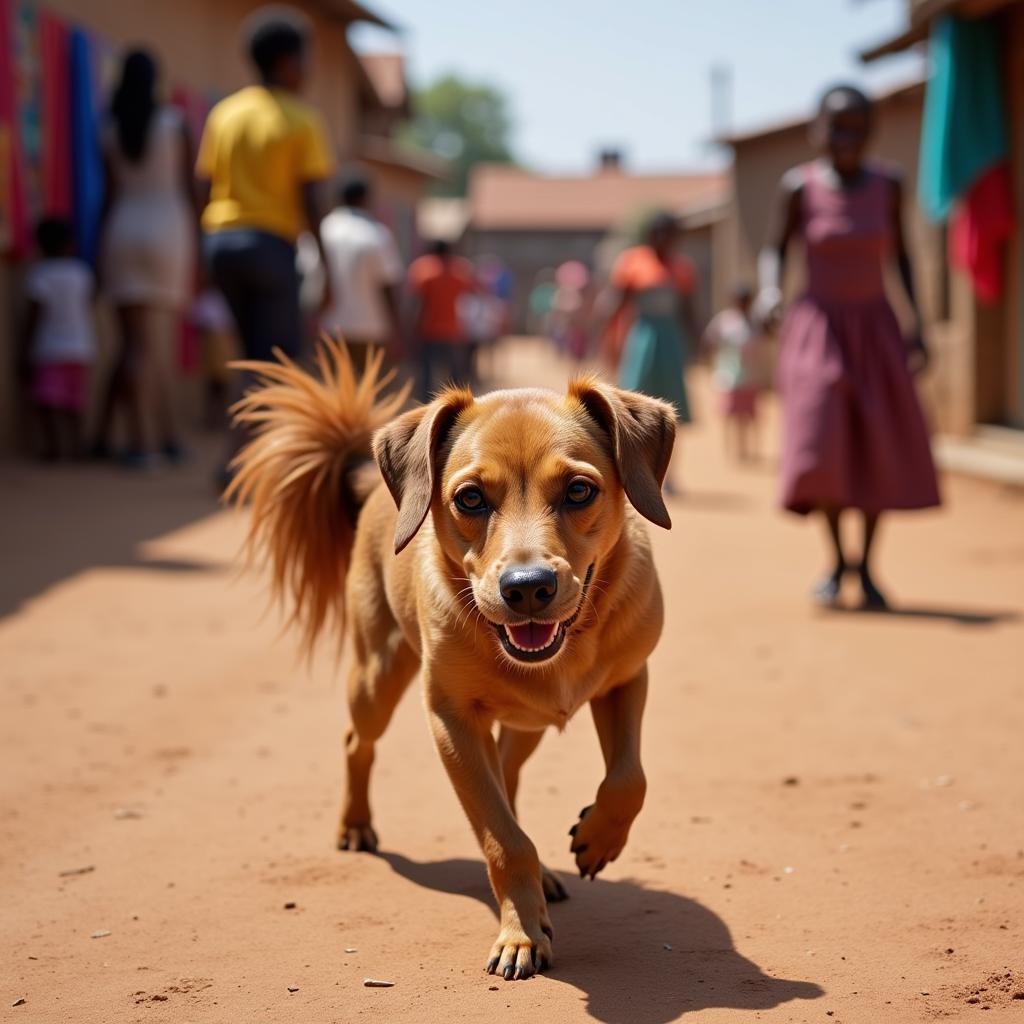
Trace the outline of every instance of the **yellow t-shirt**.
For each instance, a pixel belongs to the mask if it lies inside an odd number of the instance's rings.
[[[211,182],[210,200],[201,218],[204,230],[214,232],[236,227],[258,228],[294,241],[306,226],[301,197],[301,185],[330,177],[335,167],[320,114],[289,92],[258,85],[247,87],[222,100],[210,112],[202,136],[196,164],[197,175]]]

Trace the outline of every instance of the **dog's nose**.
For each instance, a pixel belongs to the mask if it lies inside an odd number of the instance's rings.
[[[509,608],[519,613],[530,615],[536,614],[550,604],[557,592],[557,576],[553,570],[545,566],[514,566],[505,570],[499,577],[499,587],[502,597]]]

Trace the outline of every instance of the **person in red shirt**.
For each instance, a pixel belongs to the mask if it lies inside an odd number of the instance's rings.
[[[440,377],[436,384],[451,383],[472,386],[474,375],[471,360],[471,349],[459,312],[460,300],[467,294],[476,291],[477,285],[472,265],[452,253],[449,243],[439,240],[430,245],[426,254],[415,260],[409,268],[408,285],[415,300],[414,329],[421,355],[421,373],[420,396],[423,401],[428,401],[435,388],[435,375]]]

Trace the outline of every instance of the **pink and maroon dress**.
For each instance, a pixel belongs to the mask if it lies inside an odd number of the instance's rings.
[[[783,410],[781,501],[785,508],[803,514],[825,507],[856,508],[871,514],[892,509],[916,509],[934,506],[940,502],[928,431],[907,363],[905,339],[884,291],[883,269],[892,250],[891,209],[893,179],[880,169],[866,168],[863,179],[851,189],[830,189],[816,165],[806,165],[801,196],[808,287],[784,319],[779,367],[779,386]]]

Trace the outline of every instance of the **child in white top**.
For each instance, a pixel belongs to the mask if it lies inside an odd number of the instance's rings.
[[[714,316],[705,330],[703,344],[712,351],[713,381],[721,396],[721,407],[726,420],[726,448],[734,447],[737,456],[742,462],[756,457],[757,404],[759,389],[757,362],[760,335],[751,317],[752,288],[741,284],[734,291],[732,304]]]
[[[29,302],[26,338],[31,377],[31,394],[42,427],[43,457],[49,460],[59,458],[63,454],[76,457],[81,454],[82,424],[88,396],[90,371],[96,357],[96,340],[93,322],[94,276],[88,265],[76,257],[73,229],[68,221],[57,218],[46,218],[37,225],[36,238],[41,257],[26,273],[25,288]]]

